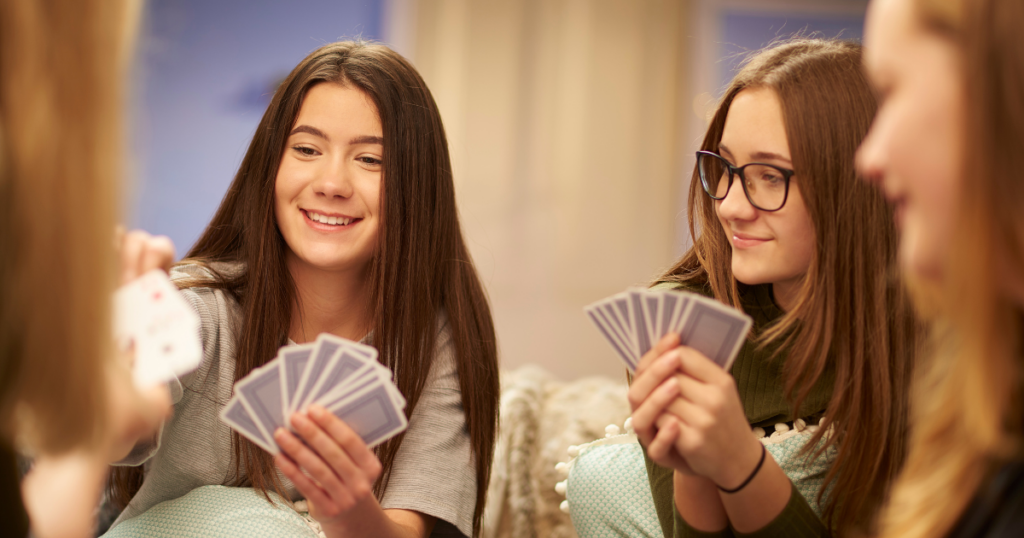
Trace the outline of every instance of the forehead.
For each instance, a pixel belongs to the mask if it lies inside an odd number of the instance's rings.
[[[775,153],[788,158],[790,156],[784,118],[780,101],[775,91],[769,88],[747,88],[737,94],[730,105],[722,135],[721,144],[729,149],[737,160],[758,152]]]
[[[367,94],[356,87],[330,82],[315,84],[307,91],[294,125],[307,124],[329,133],[332,131],[341,132],[359,131],[360,135],[382,136],[382,128],[376,106]]]
[[[899,56],[893,53],[896,50],[905,49],[913,43],[915,39],[922,36],[923,30],[917,22],[914,11],[913,0],[873,0],[870,4],[866,16],[864,38],[865,49],[863,55],[865,65],[869,69],[881,67]]]

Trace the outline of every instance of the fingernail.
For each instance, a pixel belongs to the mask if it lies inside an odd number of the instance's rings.
[[[315,405],[310,406],[308,412],[315,418],[319,419],[323,418],[326,414],[326,409],[319,405],[313,404]]]
[[[284,437],[285,431],[284,429],[279,427],[275,430],[274,435],[275,439],[278,439]]]
[[[293,425],[302,426],[308,426],[308,420],[303,414],[299,413],[293,413],[291,421]]]

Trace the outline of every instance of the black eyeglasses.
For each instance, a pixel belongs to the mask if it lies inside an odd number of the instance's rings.
[[[789,183],[795,171],[764,163],[749,163],[740,167],[734,166],[716,153],[705,151],[697,151],[697,159],[699,176],[703,187],[708,196],[715,200],[722,200],[727,196],[736,175],[740,176],[742,187],[747,199],[755,208],[765,211],[778,211],[783,207],[788,197]]]

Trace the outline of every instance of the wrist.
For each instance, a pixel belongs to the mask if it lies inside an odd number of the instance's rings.
[[[731,464],[724,466],[719,474],[711,478],[718,488],[724,491],[734,490],[740,488],[752,479],[763,463],[763,458],[766,449],[760,441],[753,439],[751,444],[746,444],[740,455],[732,459]]]

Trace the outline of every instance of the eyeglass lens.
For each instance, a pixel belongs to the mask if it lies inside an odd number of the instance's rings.
[[[749,200],[754,206],[764,210],[775,210],[781,208],[786,199],[786,180],[782,172],[774,167],[767,165],[752,163],[741,168],[742,172],[740,180],[745,179],[746,191]],[[699,166],[700,178],[707,193],[716,199],[724,199],[730,187],[729,176],[729,170],[724,160],[718,156],[702,154],[699,157]]]

